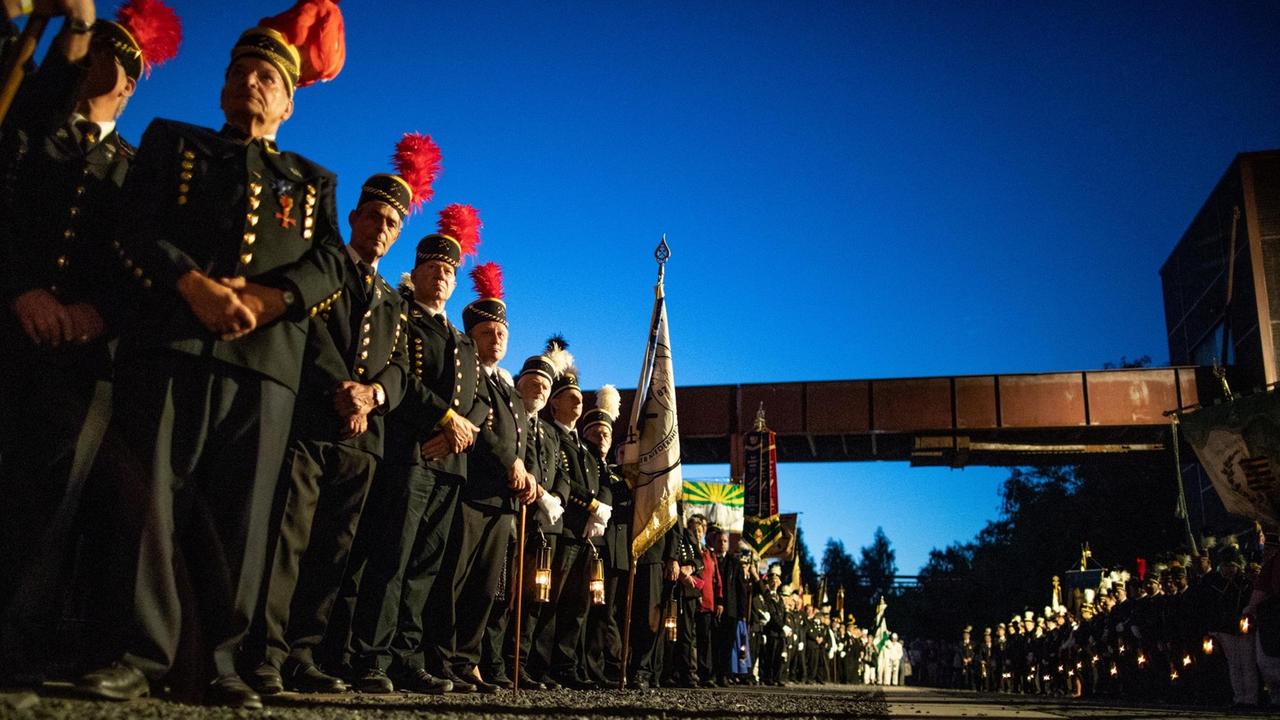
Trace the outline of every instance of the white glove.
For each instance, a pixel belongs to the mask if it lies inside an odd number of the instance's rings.
[[[548,492],[541,495],[536,502],[538,506],[538,515],[542,522],[542,526],[544,529],[552,526],[559,522],[564,512],[562,504],[558,496]]]
[[[784,626],[783,631],[784,629],[784,636],[789,637],[792,635],[792,630],[790,626]]]
[[[602,525],[607,525],[611,516],[612,509],[611,506],[603,503],[598,503],[596,509],[591,513],[594,520]]]
[[[606,526],[602,523],[596,522],[592,522],[587,525],[586,532],[586,539],[591,539],[601,537],[604,535]]]
[[[797,648],[799,651],[803,651],[805,646],[803,642],[798,644],[798,648]]]
[[[761,611],[761,616],[765,625],[771,620],[771,614],[767,611]]]

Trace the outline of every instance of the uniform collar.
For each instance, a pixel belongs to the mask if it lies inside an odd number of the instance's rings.
[[[423,313],[430,317],[438,315],[444,319],[447,324],[448,321],[447,310],[441,309],[438,313],[432,310],[422,302],[414,298],[414,303],[421,309]]]
[[[343,246],[352,261],[358,267],[360,263],[365,262],[361,256],[348,244]],[[378,267],[379,259],[367,264],[371,266],[376,271]]]
[[[98,136],[99,140],[104,139],[114,130],[117,124],[115,120],[109,121],[90,121],[85,116],[80,113],[73,113],[72,118],[72,124],[82,122],[92,122],[99,127],[99,131]]]

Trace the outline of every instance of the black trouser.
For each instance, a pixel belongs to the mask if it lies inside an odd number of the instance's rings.
[[[344,575],[365,499],[375,472],[376,458],[366,451],[331,442],[297,439],[291,441],[282,478],[286,495],[270,572],[265,604],[253,634],[260,634],[264,649],[262,658],[279,669],[287,656],[304,665],[315,663],[314,651],[324,637]]]
[[[45,353],[38,351],[0,360],[0,494],[0,605],[0,675],[5,667],[26,669],[47,658],[69,578],[76,540],[85,518],[93,520],[102,510],[96,505],[79,515],[86,481],[110,417],[112,387],[106,376],[107,349],[97,342],[91,347]]]
[[[520,652],[520,670],[536,679],[546,674],[550,666],[550,649],[553,645],[556,607],[550,602],[535,602],[534,597],[534,582],[537,554],[542,545],[544,535],[532,531],[526,539],[522,609],[524,616],[521,621]],[[547,534],[545,540],[554,563],[554,559],[559,535]],[[537,522],[530,520],[530,528]],[[510,652],[515,653],[514,646]]]
[[[622,639],[617,620],[619,599],[625,604],[625,597],[619,594],[620,586],[625,593],[626,572],[607,567],[604,571],[605,601],[603,605],[590,605],[587,620],[587,674],[589,679],[602,683],[616,685],[621,676]]]
[[[557,547],[553,568],[552,603],[555,607],[555,623],[552,646],[548,654],[550,658],[550,672],[554,677],[568,679],[576,678],[583,679],[585,668],[579,655],[582,646],[589,607],[588,583],[589,575],[589,561],[593,558],[587,543],[566,536],[562,537]]]
[[[632,604],[629,676],[636,680],[652,681],[662,675],[662,647],[665,637],[662,620],[665,597],[663,590],[666,584],[662,578],[662,565],[658,563],[646,563],[636,565],[636,577]]]
[[[713,631],[711,644],[712,664],[712,677],[722,681],[736,674],[736,668],[730,667],[734,646],[737,642],[738,619],[723,614],[716,622]]]
[[[762,646],[760,650],[760,673],[762,681],[775,684],[782,681],[782,646],[785,638],[782,633],[764,632],[762,639]],[[797,679],[793,672],[791,680]]]
[[[718,654],[714,641],[717,629],[715,612],[698,610],[696,617],[696,643],[699,678],[705,682],[716,677],[717,668],[719,664],[716,659]]]
[[[700,597],[684,597],[684,588],[680,587],[678,591],[677,637],[673,650],[673,664],[670,670],[670,679],[679,683],[696,683],[698,679],[696,654],[697,650],[696,617],[700,601]]]
[[[442,649],[445,660],[457,675],[467,677],[478,666],[481,658],[481,646],[505,566],[508,549],[514,534],[515,516],[507,510],[463,501],[454,520],[450,549],[441,572],[442,576],[452,578],[452,602],[442,609],[443,614],[432,618],[432,624],[440,624],[453,629],[451,644]]]
[[[183,625],[197,619],[218,676],[236,673],[235,655],[253,616],[264,572],[272,498],[280,472],[294,400],[293,391],[257,373],[212,359],[165,351],[152,351],[121,357],[116,382],[117,411],[109,437],[126,438],[127,457],[120,458],[120,514],[128,529],[121,546],[136,551],[132,624],[126,637],[124,660],[155,679],[164,675],[174,662]],[[194,588],[199,619],[181,601],[177,568],[185,566]]]
[[[423,466],[384,466],[378,471],[362,525],[369,534],[351,630],[351,664],[357,669],[376,669],[410,672],[424,667],[424,612],[436,586],[443,585],[448,596],[449,582],[437,583],[458,501],[462,478],[438,475]]]

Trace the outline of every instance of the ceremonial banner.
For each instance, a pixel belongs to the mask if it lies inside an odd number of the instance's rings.
[[[744,487],[745,491],[743,540],[759,555],[774,557],[789,557],[790,551],[779,554],[769,552],[783,536],[783,524],[778,515],[776,450],[775,435],[765,427],[762,410],[756,421],[756,429],[743,435],[744,455]]]
[[[655,290],[655,303],[647,347],[631,421],[623,451],[623,473],[633,490],[634,504],[634,520],[632,526],[632,557],[639,557],[677,523],[677,503],[683,488],[673,368],[662,279],[661,274]]]
[[[797,514],[787,513],[764,519],[748,517],[744,519],[743,539],[760,555],[767,558],[778,558],[789,562],[794,555],[796,540]]]
[[[1209,476],[1218,495],[1229,512],[1268,523],[1274,526],[1280,524],[1280,399],[1274,391],[1239,398],[1226,403],[1202,408],[1181,418],[1183,432]]]
[[[762,419],[757,419],[757,430],[743,434],[744,454],[745,515],[749,517],[762,518],[771,518],[778,514],[776,445],[774,433],[765,429]]]
[[[743,533],[743,485],[727,482],[683,481],[683,517],[686,522],[692,514],[703,514],[710,523],[718,526],[730,532]]]

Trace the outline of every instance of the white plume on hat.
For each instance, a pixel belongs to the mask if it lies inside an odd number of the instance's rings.
[[[599,410],[608,415],[611,420],[616,420],[620,414],[621,406],[621,399],[620,394],[616,387],[610,384],[605,384],[600,387],[596,394],[596,405]]]
[[[551,367],[556,377],[563,375],[574,363],[574,359],[567,349],[559,346],[549,347],[543,354],[543,356]]]

